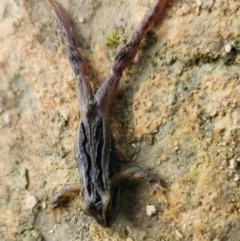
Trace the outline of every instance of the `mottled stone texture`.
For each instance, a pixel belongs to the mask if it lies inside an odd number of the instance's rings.
[[[55,192],[66,183],[78,182],[78,173],[73,155],[73,149],[79,116],[74,75],[67,61],[64,46],[51,10],[45,1],[23,0],[16,1],[2,0],[0,4],[0,183],[0,240],[184,240],[239,241],[240,233],[239,211],[240,145],[240,71],[239,60],[240,1],[210,0],[182,0],[170,1],[163,16],[153,30],[158,41],[146,50],[140,51],[134,63],[122,79],[120,92],[114,110],[112,124],[119,155],[123,161],[140,165],[153,171],[165,180],[169,190],[166,194],[154,193],[148,184],[125,183],[122,189],[122,197],[119,216],[111,229],[103,229],[83,213],[81,207],[81,197],[76,197],[69,203],[69,207],[58,213],[55,220],[49,204]],[[117,1],[93,1],[59,0],[71,15],[79,39],[78,46],[86,60],[87,74],[96,88],[108,75],[112,59],[118,49],[108,49],[105,45],[105,39],[117,30],[120,36],[120,48],[129,37],[153,1],[145,0]],[[157,212],[149,218],[146,214],[146,205],[155,205]],[[33,209],[29,209],[25,202],[32,196],[36,198],[37,204]],[[225,52],[226,46],[232,46],[230,53]]]

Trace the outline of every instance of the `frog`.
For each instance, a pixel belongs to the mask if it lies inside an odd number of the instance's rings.
[[[146,34],[151,28],[163,12],[168,0],[159,0],[155,1],[133,34],[131,39],[117,54],[111,67],[109,76],[98,89],[94,91],[86,74],[85,75],[84,61],[77,47],[76,39],[70,17],[61,4],[54,0],[46,0],[52,9],[63,36],[66,47],[68,59],[75,75],[78,93],[79,110],[81,114],[77,132],[75,145],[74,149],[75,157],[79,173],[79,183],[69,184],[65,184],[52,200],[52,207],[55,208],[62,206],[72,195],[81,194],[83,201],[83,209],[86,214],[93,217],[103,227],[110,227],[116,218],[118,212],[120,199],[122,181],[129,179],[141,179],[147,181],[156,189],[166,190],[160,177],[139,166],[131,166],[122,170],[118,159],[110,121],[111,114],[119,88],[121,78],[125,70],[133,61],[138,52],[141,43]]]

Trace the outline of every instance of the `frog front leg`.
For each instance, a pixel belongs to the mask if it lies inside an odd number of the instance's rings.
[[[80,190],[80,185],[78,184],[65,184],[62,188],[56,195],[52,201],[52,206],[53,208],[57,208],[57,207],[61,206],[68,201],[70,197],[74,195],[79,194]]]
[[[137,179],[146,181],[152,185],[155,189],[164,191],[168,190],[164,187],[163,182],[157,175],[156,175],[138,166],[132,166],[123,171],[119,174],[121,180],[133,179]]]

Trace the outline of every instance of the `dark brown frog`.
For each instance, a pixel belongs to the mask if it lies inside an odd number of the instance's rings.
[[[84,209],[87,214],[94,217],[101,226],[106,227],[110,226],[116,216],[119,197],[121,180],[131,178],[141,178],[151,183],[157,188],[162,188],[160,179],[155,175],[139,167],[131,167],[121,172],[119,164],[117,160],[116,152],[110,124],[110,115],[117,93],[123,72],[132,62],[137,53],[141,42],[146,33],[154,23],[162,12],[167,0],[157,0],[145,16],[129,43],[125,45],[115,58],[109,76],[95,94],[90,85],[90,83],[84,72],[84,67],[83,60],[77,48],[72,26],[68,15],[59,3],[53,0],[47,0],[53,10],[63,35],[67,49],[68,57],[70,63],[76,76],[79,101],[79,107],[81,114],[81,119],[79,125],[75,147],[75,154],[80,176],[80,184],[66,184],[54,198],[52,204],[55,209],[62,204],[73,194],[81,192],[84,202]]]

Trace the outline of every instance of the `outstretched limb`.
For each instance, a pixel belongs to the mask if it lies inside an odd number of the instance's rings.
[[[164,8],[164,7],[168,0],[157,0],[153,6],[145,16],[138,28],[134,34],[131,40],[117,55],[114,60],[109,76],[98,90],[95,96],[95,100],[97,103],[99,112],[104,116],[109,116],[110,112],[116,97],[119,86],[119,82],[122,76],[124,70],[131,64],[137,53],[141,42],[147,32],[156,21],[158,19]]]
[[[79,184],[65,184],[62,188],[56,195],[52,201],[52,207],[55,208],[56,208],[62,205],[67,202],[70,197],[74,195],[79,194],[80,190],[80,188]]]
[[[134,167],[129,167],[129,168],[125,170],[120,173],[120,179],[124,180],[127,179],[141,179],[146,181],[150,183],[155,189],[159,190],[159,189],[164,191],[168,190],[163,186],[162,182],[163,183],[161,179],[156,175],[138,166],[132,166]]]
[[[79,103],[80,109],[82,115],[87,112],[88,104],[91,98],[92,98],[91,87],[88,79],[84,72],[84,67],[83,60],[77,48],[76,44],[75,37],[69,16],[60,4],[53,0],[47,0],[47,1],[53,10],[64,38],[67,50],[68,58],[72,68],[76,76],[77,82]]]

